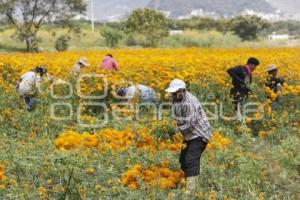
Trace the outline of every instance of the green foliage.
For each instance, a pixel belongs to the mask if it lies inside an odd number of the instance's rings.
[[[296,21],[278,21],[280,22],[276,22],[272,23],[270,28],[270,32],[275,32],[279,34],[289,34],[295,36],[299,38],[300,36],[300,22]]]
[[[104,37],[106,45],[109,47],[113,47],[111,48],[117,47],[117,46],[119,42],[123,37],[122,32],[114,28],[108,27],[104,27],[100,32],[101,36]]]
[[[232,19],[230,23],[231,28],[230,29],[243,40],[254,40],[258,38],[258,34],[264,30],[269,28],[271,26],[270,25],[267,21],[260,18],[261,17],[253,16],[239,16],[237,17]]]
[[[171,36],[163,40],[162,45],[162,46],[171,47],[204,47],[208,48],[215,47],[234,47],[240,44],[241,44],[241,42],[240,38],[230,33],[228,33],[224,34],[216,31],[204,31],[200,32],[196,31],[185,31],[183,35]]]
[[[54,18],[62,24],[66,26],[70,26],[72,18],[78,14],[83,13],[86,9],[86,5],[83,0],[63,0],[59,1],[53,0],[43,1],[41,2],[37,0],[0,0],[0,15],[16,30],[16,34],[20,40],[25,42],[27,47],[27,51],[31,52],[36,50],[37,41],[37,34],[40,29],[43,25],[47,18]]]
[[[65,51],[67,50],[69,46],[70,38],[68,35],[63,35],[59,37],[58,37],[55,43],[55,47],[57,51]]]
[[[55,138],[64,130],[76,125],[76,118],[71,122],[50,120],[49,116],[51,100],[50,96],[42,98],[35,113],[29,113],[24,110],[21,99],[15,94],[6,92],[3,88],[0,88],[0,127],[2,131],[0,162],[4,167],[7,180],[3,183],[6,187],[0,190],[0,199],[39,199],[41,194],[40,187],[46,188],[47,199],[100,199],[139,199],[143,198],[150,199],[167,199],[170,193],[174,194],[174,199],[182,199],[182,188],[178,187],[170,190],[149,189],[145,187],[133,191],[122,185],[119,180],[124,172],[139,162],[144,167],[150,167],[168,160],[172,170],[179,170],[178,155],[167,151],[156,152],[152,158],[147,150],[142,151],[132,147],[123,152],[111,152],[101,153],[96,149],[81,149],[70,151],[61,151],[55,150],[54,143]],[[299,186],[299,165],[300,157],[298,151],[300,142],[299,137],[299,132],[293,131],[291,122],[298,119],[294,111],[293,113],[290,106],[286,109],[279,109],[275,113],[279,120],[275,122],[276,128],[273,134],[265,138],[251,137],[248,132],[241,135],[235,135],[233,124],[227,125],[220,121],[212,123],[214,130],[218,130],[231,139],[232,143],[228,149],[221,149],[214,151],[206,149],[201,158],[201,176],[199,188],[202,193],[201,198],[208,199],[213,190],[216,194],[218,199],[255,199],[261,196],[267,199],[296,199]],[[162,139],[168,139],[172,135],[174,128],[169,121],[157,124],[157,129],[153,129],[153,134]],[[195,88],[190,91],[200,95],[204,92],[210,92],[206,89]],[[216,92],[223,91],[223,87],[215,85],[212,89]],[[282,111],[290,112],[288,116],[282,117]],[[134,122],[142,127],[147,127],[145,123]],[[88,168],[93,168],[95,173],[87,173]],[[120,124],[125,127],[129,125],[120,120]],[[8,108],[10,112],[7,117],[4,113]],[[287,99],[286,103],[290,105],[292,101]],[[231,107],[228,102],[225,107]],[[299,102],[299,98],[292,104]]]
[[[161,38],[166,37],[168,34],[168,29],[167,22],[166,18],[163,13],[147,8],[145,9],[140,9],[133,11],[131,15],[128,18],[125,24],[125,28],[128,34],[129,33],[134,33],[141,34],[145,36],[148,43],[144,44],[146,46],[150,46],[152,47],[157,46]]]
[[[190,18],[181,20],[175,20],[169,19],[169,21],[168,21],[170,29],[177,29],[184,30],[188,29],[203,30],[216,30],[222,32],[223,32],[227,31],[228,27],[228,20],[222,19],[215,19],[207,17],[194,17]]]
[[[171,140],[174,135],[176,134],[176,130],[174,125],[170,119],[166,120],[160,121],[156,123],[154,128],[152,129],[151,134],[155,136],[157,138],[161,140]]]

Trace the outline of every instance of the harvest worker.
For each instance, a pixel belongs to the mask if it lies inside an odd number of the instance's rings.
[[[100,67],[101,70],[111,71],[113,70],[117,71],[119,70],[119,66],[117,62],[113,57],[112,54],[107,54],[104,58]]]
[[[154,102],[156,99],[156,95],[155,91],[151,88],[147,86],[143,85],[133,85],[127,88],[119,88],[117,92],[117,95],[121,97],[125,97],[130,103],[135,97],[143,102]]]
[[[72,77],[76,77],[80,75],[80,72],[82,68],[90,66],[86,57],[81,57],[77,62],[72,68],[71,71],[71,75]]]
[[[40,91],[40,86],[42,79],[42,77],[46,75],[47,74],[47,70],[46,68],[42,66],[39,66],[34,69],[22,75],[16,88],[19,93],[23,98],[26,106],[26,108],[28,111],[32,111],[34,109],[35,103],[35,98],[38,93],[39,89]]]
[[[268,77],[267,79],[266,86],[270,88],[275,93],[276,93],[281,90],[284,83],[285,82],[283,78],[279,77],[277,77],[278,71],[278,69],[276,65],[272,64],[272,65],[267,66],[266,72],[268,73]]]
[[[250,86],[252,82],[252,74],[256,68],[260,63],[258,59],[254,58],[249,58],[246,65],[243,66],[241,65],[228,69],[227,72],[231,77],[232,79],[232,86],[233,86],[230,92],[231,99],[232,97],[233,99],[233,103],[235,107],[235,110],[240,112],[239,110],[240,105],[249,94],[250,93],[252,93],[252,89],[251,91]]]
[[[177,129],[182,133],[184,137],[184,141],[187,145],[185,149],[181,150],[180,159],[181,168],[184,172],[186,177],[186,190],[185,194],[194,196],[197,188],[199,178],[200,170],[200,161],[201,155],[204,151],[212,135],[211,127],[205,112],[204,111],[201,104],[198,99],[186,90],[186,85],[184,81],[177,79],[170,82],[170,86],[165,91],[172,94],[173,106],[173,113],[175,116],[178,128]]]

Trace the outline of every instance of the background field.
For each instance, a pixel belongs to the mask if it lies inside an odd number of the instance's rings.
[[[132,112],[114,105],[116,101],[112,96],[115,88],[111,86],[120,81],[131,81],[151,86],[160,94],[160,102],[170,102],[164,91],[170,80],[179,77],[188,83],[190,91],[203,102],[213,103],[219,107],[223,104],[224,117],[211,121],[214,132],[214,136],[202,158],[199,191],[196,199],[299,199],[299,139],[300,129],[299,114],[300,48],[244,49],[209,49],[187,48],[183,49],[128,49],[85,51],[74,51],[62,53],[38,53],[34,54],[12,53],[0,53],[0,60],[0,123],[1,137],[0,144],[0,199],[63,199],[65,195],[70,199],[182,199],[184,181],[179,170],[178,155],[181,148],[181,138],[177,133],[174,138],[174,125],[168,111],[164,112],[164,120],[154,120],[149,108],[142,109],[142,119],[137,120]],[[105,74],[109,82],[109,94],[105,100],[95,102],[104,102],[108,105],[110,121],[104,128],[82,128],[78,124],[76,115],[78,104],[91,101],[82,99],[75,94],[65,100],[54,99],[47,90],[51,87],[46,82],[39,97],[36,111],[30,114],[24,110],[24,103],[14,89],[16,83],[20,75],[37,65],[45,64],[50,74],[59,79],[74,82],[68,75],[72,66],[80,56],[86,56],[91,64],[83,73]],[[243,123],[229,119],[233,115],[232,106],[229,98],[230,82],[226,69],[237,64],[243,64],[249,56],[256,56],[263,62],[254,75],[253,95],[247,100],[263,103],[265,112],[253,113],[254,117],[264,114],[263,120],[255,121],[245,118]],[[280,73],[287,81],[280,102],[271,102],[266,100],[263,84],[266,77],[264,70],[265,66],[273,62],[279,66]],[[71,103],[74,114],[69,120],[57,121],[50,117],[50,110],[52,103]],[[120,63],[120,72],[106,74],[98,69],[104,55],[110,51]],[[102,80],[96,79],[82,83],[82,89],[85,94],[98,94],[103,91]],[[82,121],[87,124],[100,123],[103,111],[86,108]],[[61,85],[55,89],[56,95],[65,95],[69,92],[66,86]],[[121,117],[133,116],[133,119],[111,119],[113,109],[118,111]],[[55,111],[58,116],[66,116],[69,110],[64,107]],[[207,112],[212,111],[212,107],[204,107]]]
[[[300,45],[300,41],[296,38],[292,38],[289,40],[278,40],[268,41],[266,34],[253,41],[243,41],[237,36],[232,33],[223,33],[215,30],[203,29],[185,29],[183,35],[172,36],[170,35],[160,40],[158,47],[169,48],[195,47],[214,48],[257,48],[292,47],[296,47]],[[55,26],[46,26],[40,30],[37,36],[40,41],[38,46],[44,51],[56,51],[55,46],[55,42],[61,35],[70,35],[69,50],[99,50],[108,48],[104,38],[99,32],[107,27],[103,25],[96,25],[94,33],[92,32],[89,24],[84,23],[80,25],[81,29],[80,33],[76,34],[65,29],[59,28]],[[11,29],[6,29],[0,32],[0,52],[12,52],[25,51],[26,47],[25,43],[19,41],[15,36],[15,30]],[[122,48],[126,47],[135,48],[142,48],[145,39],[140,36],[134,36],[134,39],[125,34],[124,34],[118,43],[117,48]],[[284,33],[286,32],[284,27],[283,29]],[[119,28],[115,29],[119,31]]]

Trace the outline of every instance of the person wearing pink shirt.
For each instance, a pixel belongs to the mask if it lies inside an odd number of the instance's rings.
[[[113,57],[111,54],[107,54],[104,58],[101,65],[100,69],[103,70],[110,71],[114,70],[117,71],[119,70],[119,66],[117,62]]]

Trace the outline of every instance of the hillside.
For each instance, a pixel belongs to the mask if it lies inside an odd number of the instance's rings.
[[[264,0],[251,0],[253,1],[243,0],[238,1],[232,0],[151,0],[148,7],[154,8],[160,10],[167,11],[171,17],[175,17],[184,16],[189,14],[193,11],[199,10],[203,10],[203,12],[210,13],[214,13],[218,16],[229,16],[236,15],[246,10],[252,10],[256,12],[266,13],[270,13],[274,11],[273,7],[268,3]]]
[[[94,0],[95,15],[96,21],[114,21],[123,19],[134,9],[146,7],[146,6],[160,10],[166,11],[170,17],[178,18],[178,17],[190,15],[192,12],[197,14],[204,15],[229,16],[235,16],[246,10],[251,10],[255,13],[262,13],[266,14],[270,13],[274,13],[279,10],[281,12],[277,19],[298,19],[297,15],[299,15],[300,4],[300,0],[251,0],[253,1],[245,0],[238,0],[240,1],[232,0],[112,0],[108,1],[104,0]],[[90,18],[91,13],[89,4],[87,14]]]
[[[294,15],[295,14],[299,14],[300,5],[300,1],[298,0],[265,0],[268,2],[277,10],[280,10],[281,12]]]

